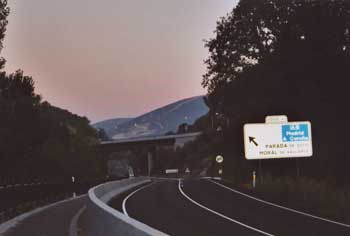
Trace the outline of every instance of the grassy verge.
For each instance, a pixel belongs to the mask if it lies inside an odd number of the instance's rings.
[[[318,182],[310,179],[302,178],[298,180],[286,177],[278,179],[274,179],[268,176],[264,176],[263,181],[259,181],[253,192],[264,199],[281,205],[329,219],[338,221],[343,223],[350,224],[350,187],[344,188],[336,187],[324,182]]]

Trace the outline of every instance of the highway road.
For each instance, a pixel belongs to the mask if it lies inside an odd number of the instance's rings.
[[[115,200],[111,205],[129,216],[165,233],[174,236],[190,236],[198,235],[203,236],[224,235],[294,235],[318,235],[334,235],[350,236],[350,226],[336,222],[310,215],[260,200],[235,190],[217,181],[201,179],[192,179],[190,180],[176,180],[158,181],[138,189]]]
[[[71,235],[71,225],[73,220],[79,211],[85,206],[87,199],[86,195],[83,196],[53,204],[52,205],[37,209],[33,212],[22,215],[17,218],[11,220],[0,227],[0,236],[67,236]]]

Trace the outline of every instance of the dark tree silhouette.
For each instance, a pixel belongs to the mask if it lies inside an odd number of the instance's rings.
[[[5,181],[27,182],[31,179],[39,179],[49,181],[62,181],[66,179],[70,180],[71,175],[82,178],[92,178],[103,174],[101,164],[94,154],[94,147],[98,142],[97,132],[90,126],[87,118],[78,116],[73,114],[68,111],[52,106],[47,102],[42,102],[42,98],[35,93],[34,81],[30,76],[25,76],[20,69],[14,73],[9,75],[4,72],[0,72],[0,182]],[[9,11],[6,0],[0,0],[0,52],[2,48],[2,42],[5,35],[6,28]],[[0,69],[2,69],[5,63],[5,59],[0,59]]]
[[[0,0],[0,53],[3,47],[3,43],[2,43],[5,36],[6,28],[6,27],[8,23],[7,18],[9,14],[9,9],[7,6],[7,0]],[[5,59],[4,58],[0,58],[0,69],[3,69],[5,63]]]
[[[238,157],[243,155],[242,137],[242,128],[244,123],[255,122],[263,122],[266,115],[285,114],[292,120],[310,120],[313,125],[313,133],[315,154],[313,158],[303,160],[304,174],[318,177],[320,179],[326,176],[331,179],[335,179],[338,183],[345,183],[345,179],[350,177],[349,173],[344,166],[350,166],[350,156],[347,151],[349,127],[346,123],[350,118],[350,113],[348,109],[348,76],[350,72],[350,2],[345,0],[333,1],[316,1],[295,0],[291,1],[275,0],[268,1],[252,0],[241,0],[235,9],[229,14],[218,22],[216,30],[216,37],[207,41],[206,46],[209,50],[210,56],[206,61],[207,71],[203,79],[203,86],[208,89],[208,103],[212,112],[220,111],[229,121],[230,143],[235,143],[235,151]],[[282,165],[291,166],[288,161],[275,161]],[[279,168],[281,173],[284,168]]]

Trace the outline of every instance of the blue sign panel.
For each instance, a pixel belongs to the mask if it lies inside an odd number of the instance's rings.
[[[282,138],[283,142],[292,142],[309,141],[309,128],[307,123],[303,124],[294,124],[282,125]]]

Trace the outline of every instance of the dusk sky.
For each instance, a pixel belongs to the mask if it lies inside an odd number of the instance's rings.
[[[237,0],[85,0],[62,0],[58,1],[38,0],[9,0],[11,10],[2,55],[7,61],[6,72],[12,72],[18,69],[23,69],[25,74],[33,77],[36,83],[36,91],[52,104],[69,110],[74,113],[87,117],[93,122],[116,117],[134,117],[177,100],[206,93],[201,84],[202,76],[205,71],[203,61],[208,55],[203,40],[213,37],[217,19],[231,11],[236,4]]]

